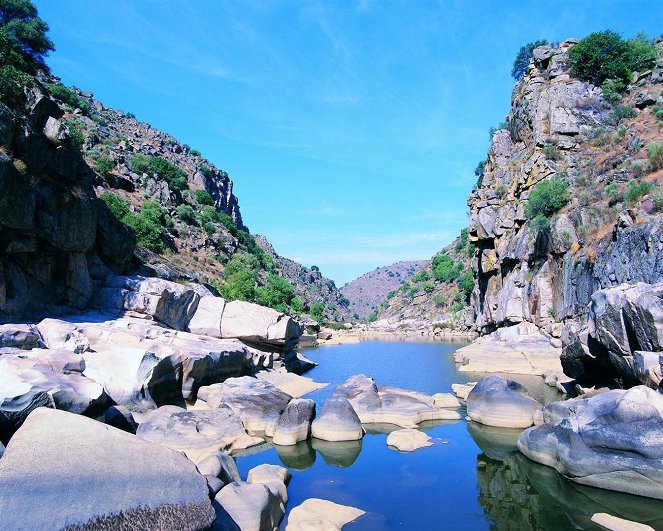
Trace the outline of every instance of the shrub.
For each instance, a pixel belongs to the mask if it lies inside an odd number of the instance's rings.
[[[550,229],[551,223],[549,218],[541,214],[540,214],[531,219],[530,224],[531,229],[536,233]]]
[[[444,305],[445,301],[444,297],[440,294],[436,294],[435,296],[434,294],[432,301],[435,306],[439,307]]]
[[[615,32],[608,30],[591,34],[583,39],[570,50],[571,72],[573,76],[600,86],[608,79],[614,80],[622,83],[624,88],[630,83],[632,70],[640,70],[653,67],[656,63],[656,49],[653,43],[643,35],[639,35],[627,41],[623,40],[620,35]]]
[[[628,203],[634,203],[640,200],[640,199],[654,190],[654,185],[646,181],[639,182],[630,182],[624,195],[624,200]]]
[[[165,211],[157,201],[152,200],[144,202],[138,214],[127,214],[121,220],[132,228],[139,244],[155,252],[161,252],[163,249],[163,227],[166,215]]]
[[[255,289],[255,301],[259,304],[283,311],[285,312],[293,299],[295,294],[294,289],[290,283],[283,278],[273,274],[269,274],[264,285]]]
[[[212,235],[216,233],[217,231],[217,227],[214,223],[210,222],[207,222],[203,224],[203,228],[208,235]]]
[[[323,304],[319,302],[315,302],[310,305],[310,315],[312,319],[319,322],[322,320],[324,308]]]
[[[623,94],[625,90],[625,85],[622,81],[613,79],[607,79],[601,86],[603,95],[609,102],[614,104],[621,99]]]
[[[469,229],[466,228],[462,229],[459,238],[459,240],[455,248],[456,252],[462,252],[466,247],[468,243],[468,230]]]
[[[149,170],[159,178],[167,182],[171,190],[180,191],[184,190],[188,188],[188,183],[186,175],[179,167],[167,160],[161,157],[153,157],[149,163]]]
[[[291,300],[290,305],[293,311],[298,314],[302,314],[305,310],[306,305],[304,300],[300,298],[296,297]],[[358,319],[358,316],[355,318]]]
[[[135,114],[131,112],[128,112],[124,115],[129,119],[136,119],[136,115]]]
[[[200,167],[200,171],[206,178],[210,179],[212,177],[213,173],[211,169],[207,166],[202,166]]]
[[[106,205],[111,214],[119,220],[123,220],[124,217],[130,213],[129,204],[125,199],[118,195],[110,192],[105,192],[100,195],[100,198]]]
[[[470,297],[474,288],[474,274],[472,270],[468,269],[461,277],[459,283],[460,288],[463,292],[467,301]]]
[[[88,102],[78,97],[74,91],[60,84],[46,84],[47,87],[52,96],[73,108],[73,109],[78,108],[86,115],[89,111],[89,106]]]
[[[411,281],[415,283],[424,282],[429,280],[430,279],[430,275],[429,274],[425,269],[422,269],[416,273],[411,277]]]
[[[462,302],[455,302],[455,303],[451,305],[450,310],[451,312],[455,313],[463,309],[464,305]]]
[[[479,162],[475,168],[474,173],[477,178],[476,184],[476,188],[480,188],[482,185],[483,178],[485,174],[485,167],[488,161],[487,160],[483,160]]]
[[[221,296],[229,300],[243,300],[251,302],[255,297],[255,288],[256,276],[254,272],[246,269],[239,271],[227,279],[226,283],[220,287]]]
[[[511,73],[512,77],[517,81],[522,78],[529,64],[530,59],[533,57],[533,51],[538,47],[548,44],[548,40],[542,39],[544,40],[537,40],[526,44],[521,47],[515,59]]]
[[[424,292],[427,293],[432,293],[434,290],[435,289],[433,283],[431,282],[424,282],[422,286]]]
[[[195,213],[193,209],[190,205],[185,204],[181,204],[176,209],[178,217],[184,222],[191,223],[195,222]]]
[[[190,152],[191,155],[199,157],[201,156],[201,152],[199,150],[193,149]]]
[[[623,105],[616,105],[606,119],[605,123],[612,126],[617,126],[622,120],[627,119],[633,118],[637,116],[637,111],[630,107]]]
[[[591,141],[594,146],[600,147],[604,146],[607,142],[609,137],[608,133],[606,129],[602,127],[597,127],[592,130],[589,136]]]
[[[617,199],[621,200],[621,196],[619,188],[616,183],[610,183],[605,186],[604,191],[607,196],[612,199]]]
[[[389,300],[395,297],[398,292],[397,290],[391,290],[387,295],[387,299]]]
[[[25,102],[25,88],[33,85],[35,81],[33,77],[10,65],[2,65],[0,68],[0,100],[10,107],[17,107]]]
[[[198,203],[202,205],[213,205],[214,203],[212,196],[205,190],[197,189],[194,193],[195,198]]]
[[[663,212],[663,192],[657,192],[653,194],[652,193],[652,198],[654,205],[654,211],[655,213],[659,213]]]
[[[495,133],[500,130],[507,129],[508,125],[505,121],[501,121],[497,126],[491,126],[489,129],[489,137],[491,141]]]
[[[131,169],[136,173],[147,173],[149,170],[152,157],[146,155],[141,153],[136,153],[131,159]]]
[[[559,147],[553,144],[548,144],[543,147],[542,151],[546,158],[553,160],[558,161],[562,159],[562,155],[561,151]]]
[[[655,170],[663,169],[663,141],[658,142],[652,142],[648,144],[647,149],[647,153],[649,162],[651,166],[652,170],[657,171]]]
[[[100,157],[94,161],[95,168],[102,176],[106,177],[111,173],[115,166],[114,162],[110,159],[106,157]]]
[[[533,219],[538,216],[549,217],[567,204],[569,199],[568,186],[566,182],[559,178],[553,178],[541,182],[534,186],[527,200],[524,210],[525,214],[529,219]]]
[[[69,141],[71,145],[78,148],[82,147],[85,141],[85,137],[76,122],[70,120],[66,121],[66,125],[68,134]]]
[[[449,282],[455,280],[459,275],[463,265],[460,263],[455,265],[453,260],[449,256],[443,255],[435,257],[432,262],[433,275],[435,279],[445,282]],[[459,270],[458,265],[461,269]]]
[[[652,106],[652,111],[654,114],[658,119],[663,119],[663,108],[657,105],[653,105],[655,106]]]

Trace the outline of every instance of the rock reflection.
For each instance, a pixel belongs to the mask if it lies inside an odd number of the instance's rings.
[[[663,502],[655,500],[578,485],[567,480],[553,469],[531,461],[517,451],[516,442],[520,430],[501,429],[468,422],[468,431],[482,451],[477,457],[477,476],[480,493],[478,502],[492,523],[491,528],[498,530],[527,529],[537,530],[598,529],[591,521],[591,516],[597,512],[605,512],[623,518],[647,524],[656,529],[663,529]]]
[[[312,446],[310,439],[291,446],[284,446],[276,445],[274,446],[280,460],[285,467],[295,470],[300,471],[306,470],[312,467],[316,459],[316,453]]]
[[[362,447],[362,440],[333,442],[326,441],[314,438],[312,441],[312,446],[322,457],[326,464],[337,467],[346,468],[350,466],[355,462],[361,451]]]

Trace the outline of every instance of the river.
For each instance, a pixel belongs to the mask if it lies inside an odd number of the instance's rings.
[[[577,485],[559,476],[553,469],[531,462],[514,449],[518,431],[489,428],[465,420],[465,408],[460,411],[463,420],[426,423],[419,426],[432,437],[433,446],[408,453],[401,453],[386,446],[386,435],[393,426],[369,426],[362,442],[335,443],[313,440],[290,447],[263,446],[236,459],[243,478],[253,466],[264,463],[286,466],[294,475],[289,483],[287,511],[312,496],[360,508],[368,513],[343,529],[350,530],[430,530],[455,529],[540,530],[596,529],[590,520],[593,513],[604,512],[646,523],[657,529],[663,529],[663,502]],[[450,392],[452,383],[465,383],[481,376],[458,372],[453,361],[453,353],[462,343],[434,341],[363,341],[355,344],[322,347],[306,351],[306,357],[320,364],[306,375],[319,382],[329,382],[330,386],[305,397],[315,399],[318,411],[335,386],[354,374],[367,374],[378,383],[431,393]],[[559,395],[538,377],[515,377],[543,402],[559,399]],[[280,527],[285,528],[288,512]]]

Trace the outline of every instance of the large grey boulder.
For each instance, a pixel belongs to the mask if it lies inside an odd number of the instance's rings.
[[[41,346],[41,338],[39,333],[34,325],[26,324],[6,324],[0,326],[0,348],[15,348],[27,350]]]
[[[198,396],[201,400],[205,401],[210,408],[214,409],[224,405],[229,407],[242,421],[246,429],[250,432],[264,432],[267,426],[272,424],[277,420],[292,398],[270,383],[253,377],[244,376],[237,378],[229,378],[225,382],[199,388]]]
[[[188,530],[207,529],[213,522],[215,515],[208,496],[207,482],[197,471],[193,463],[177,452],[142,440],[132,435],[79,415],[41,408],[33,412],[12,439],[0,461],[0,520],[4,529],[31,530],[72,528],[83,529],[177,529]]]
[[[103,297],[97,299],[97,305],[102,307],[110,300],[121,301],[121,309],[148,315],[161,322],[177,330],[185,330],[197,308],[200,298],[194,289],[177,283],[157,278],[149,278],[138,276],[110,276],[106,281],[106,288],[114,289],[115,297],[108,291],[104,292]]]
[[[251,436],[247,433],[241,420],[228,406],[221,405],[213,410],[193,410],[189,411],[176,406],[164,406],[160,407],[145,417],[138,427],[136,434],[142,439],[183,452],[194,462],[199,462],[209,455],[220,450],[230,452],[250,447],[263,442],[260,438]]]
[[[449,407],[459,407],[459,402],[449,394],[446,402],[441,400],[443,394],[438,394],[433,396],[418,392],[391,387],[378,387],[373,379],[363,375],[350,376],[346,382],[337,386],[334,392],[334,397],[346,398],[351,404],[357,415],[363,424],[372,423],[394,424],[403,428],[415,428],[418,423],[427,420],[460,420],[460,415]]]
[[[663,395],[644,386],[638,386],[628,390],[614,390],[587,398],[552,404],[544,409],[543,416],[545,423],[522,432],[518,440],[518,449],[532,460],[554,468],[572,481],[586,485],[659,499],[663,499]]]
[[[221,338],[221,322],[226,302],[223,298],[211,296],[203,296],[199,302],[197,308],[188,325],[187,330],[191,333],[213,337]]]
[[[473,421],[488,425],[509,428],[526,428],[534,424],[535,415],[542,410],[542,405],[527,394],[527,388],[516,382],[494,374],[480,379],[467,396],[467,407],[468,415]]]
[[[272,345],[287,350],[295,346],[302,333],[302,326],[297,322],[288,316],[275,310],[245,301],[232,301],[225,305],[221,322],[221,337],[228,338],[235,338],[254,343]]]
[[[364,431],[362,427],[361,422],[351,403],[345,397],[335,396],[326,400],[318,417],[313,421],[311,433],[313,437],[327,441],[345,441],[360,440],[363,436]]]
[[[51,318],[47,318],[42,321],[36,326],[46,346],[50,349],[59,349],[70,350],[76,353],[81,353],[89,350],[90,346],[89,341],[85,335],[79,331],[75,324],[65,321]]]
[[[284,513],[284,501],[281,496],[280,491],[274,484],[252,483],[239,481],[228,484],[216,495],[215,500],[218,504],[216,521],[213,529],[224,530],[258,531],[277,530]]]
[[[315,401],[308,399],[297,398],[290,401],[283,412],[275,423],[273,430],[273,444],[278,445],[287,446],[294,445],[309,438],[311,430],[311,423],[315,416]]]
[[[108,397],[103,388],[99,383],[80,374],[81,358],[67,351],[46,351],[39,349],[19,354],[7,354],[0,357],[0,439],[6,441],[33,410],[39,407],[57,408],[74,413],[94,416],[102,414],[108,404]]]
[[[585,385],[589,385],[617,378],[622,379],[627,385],[644,384],[656,387],[661,379],[654,374],[661,371],[654,368],[652,355],[648,360],[637,359],[636,352],[656,353],[663,351],[663,282],[653,285],[640,282],[632,285],[623,284],[616,287],[596,291],[591,297],[587,326],[583,328],[576,325],[568,325],[563,336],[564,348],[561,359],[565,372]]]

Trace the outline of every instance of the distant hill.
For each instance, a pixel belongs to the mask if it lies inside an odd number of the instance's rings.
[[[375,312],[386,299],[389,292],[396,290],[405,282],[419,269],[425,265],[427,261],[401,261],[391,265],[377,268],[344,285],[340,290],[341,294],[350,301],[349,312],[357,319],[363,319]]]

